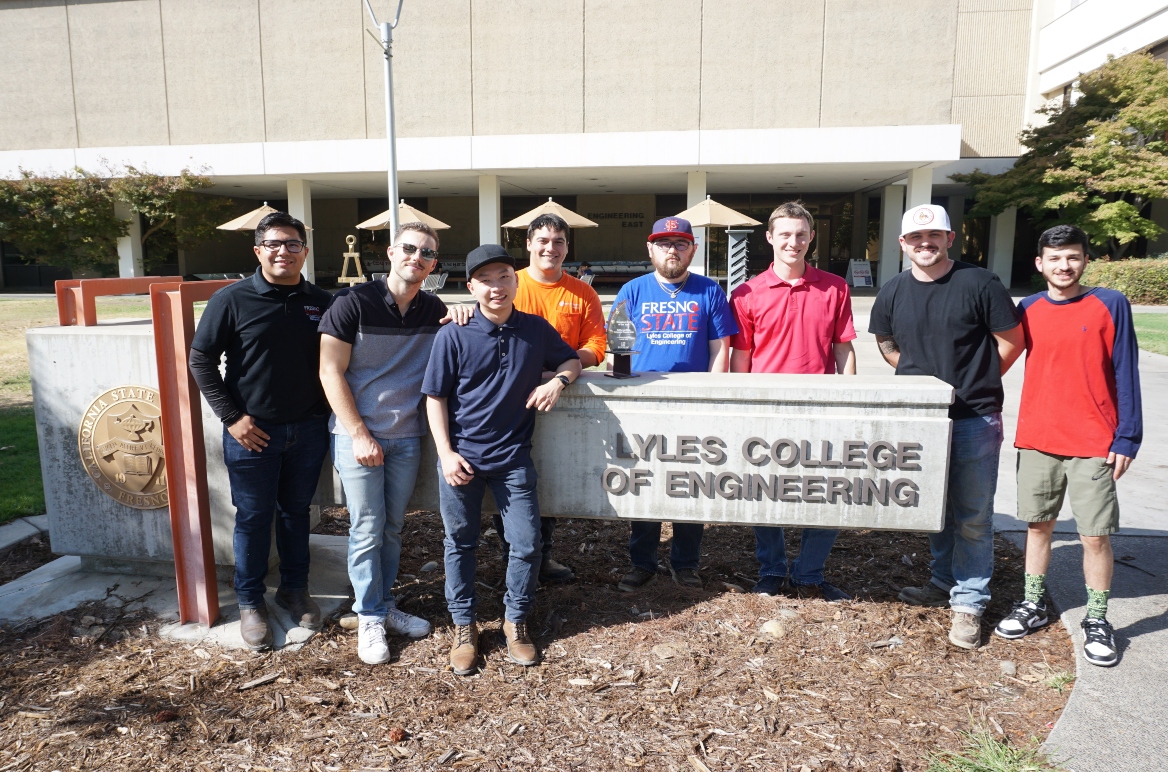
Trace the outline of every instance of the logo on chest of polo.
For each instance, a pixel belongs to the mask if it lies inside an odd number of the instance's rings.
[[[306,315],[309,320],[316,322],[320,321],[321,317],[321,310],[319,306],[304,305],[303,308]]]

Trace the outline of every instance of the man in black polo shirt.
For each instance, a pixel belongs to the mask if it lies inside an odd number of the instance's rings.
[[[221,289],[211,297],[192,342],[190,368],[195,381],[224,426],[224,454],[236,516],[233,543],[235,558],[234,587],[239,600],[242,638],[254,650],[269,648],[272,639],[264,599],[273,520],[280,563],[280,586],[275,595],[276,603],[289,611],[296,624],[314,630],[321,625],[320,609],[308,594],[309,554],[309,508],[329,445],[328,408],[319,379],[319,323],[331,296],[301,277],[300,271],[308,253],[304,224],[284,212],[274,212],[257,225],[254,249],[260,264],[254,276]],[[226,376],[221,378],[218,363],[226,353]]]
[[[540,517],[536,488],[537,477],[530,452],[536,410],[551,411],[561,393],[581,372],[578,354],[563,341],[556,329],[541,317],[516,310],[513,305],[518,286],[514,258],[499,245],[483,245],[467,255],[468,287],[478,302],[474,315],[466,326],[447,325],[437,335],[421,389],[427,396],[427,414],[439,457],[439,492],[445,533],[446,599],[457,630],[449,658],[455,674],[468,675],[476,670],[478,634],[475,613],[475,552],[481,527],[481,506],[486,487],[490,486],[505,524],[510,549],[506,580],[504,636],[509,660],[526,667],[539,662],[525,622],[533,603],[541,557]],[[557,374],[541,386],[544,370]]]

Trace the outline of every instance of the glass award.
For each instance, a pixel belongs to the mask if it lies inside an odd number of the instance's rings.
[[[613,354],[613,369],[605,375],[616,378],[631,378],[636,376],[631,370],[631,354],[639,353],[633,349],[636,342],[636,328],[628,313],[626,301],[622,301],[615,306],[610,314],[607,325],[607,336],[608,352]]]

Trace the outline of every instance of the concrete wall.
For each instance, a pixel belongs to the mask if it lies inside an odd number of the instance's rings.
[[[644,0],[634,6],[615,0],[525,0],[504,4],[473,0],[407,2],[394,42],[397,127],[402,137],[707,129],[966,123],[970,155],[1011,154],[1022,119],[1032,0],[834,0],[781,3],[761,0]],[[51,148],[376,138],[384,135],[382,59],[359,0],[205,0],[118,0],[91,2],[35,1],[0,5],[0,150]],[[390,13],[393,3],[378,2],[378,13]]]

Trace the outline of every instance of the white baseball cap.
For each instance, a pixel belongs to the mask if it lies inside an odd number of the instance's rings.
[[[905,212],[902,219],[901,236],[917,231],[930,230],[937,230],[952,231],[949,216],[943,207],[931,204],[914,207]]]

